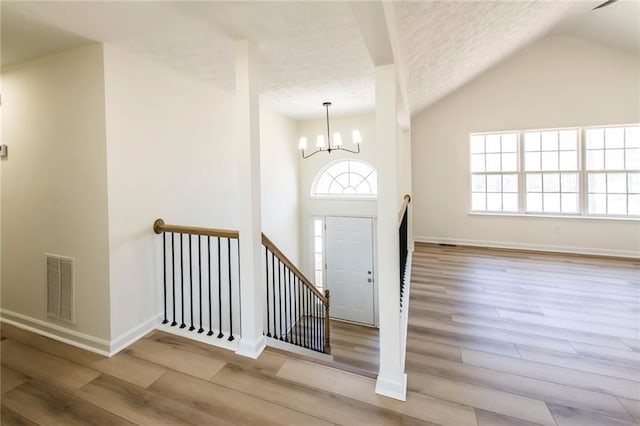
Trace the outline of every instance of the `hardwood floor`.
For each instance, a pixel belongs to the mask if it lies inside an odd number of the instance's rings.
[[[406,363],[409,390],[405,404],[374,394],[375,379],[289,356],[279,351],[267,350],[256,360],[239,357],[228,351],[155,330],[110,360],[2,323],[1,331],[1,421],[2,425],[63,424],[199,424],[392,425],[542,425],[572,426],[640,424],[640,263],[636,261],[429,245],[418,245],[414,254]],[[344,323],[333,322],[332,341],[336,361],[362,369],[377,369],[377,335]]]
[[[409,390],[475,408],[478,424],[517,424],[521,421],[555,425],[627,425],[640,423],[640,306],[640,262],[620,259],[418,244],[413,256],[411,298],[406,363]]]

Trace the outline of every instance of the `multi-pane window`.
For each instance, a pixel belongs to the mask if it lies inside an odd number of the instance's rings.
[[[604,216],[640,218],[640,124],[595,127],[536,130],[470,134],[471,210],[477,212]]]
[[[500,133],[498,134],[471,135],[472,210],[477,211],[504,212],[517,212],[519,208],[518,197],[518,133]]]
[[[314,245],[314,266],[315,284],[318,289],[322,292],[323,284],[324,261],[323,254],[323,228],[324,230],[323,220],[319,218],[313,219]]]
[[[536,131],[524,132],[524,168],[526,184],[526,194],[525,211],[540,213],[579,213],[579,173],[578,129],[572,129],[560,130]]]
[[[377,174],[374,168],[364,162],[353,160],[344,160],[331,165],[327,168],[323,170],[316,176],[312,190],[312,195],[317,196],[326,196],[369,197],[376,196],[377,192]]]
[[[640,215],[640,126],[618,126],[608,127],[589,128],[585,130],[586,148],[587,195],[587,209],[590,214],[601,215]]]

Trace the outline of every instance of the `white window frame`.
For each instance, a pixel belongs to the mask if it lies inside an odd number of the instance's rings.
[[[584,178],[581,173],[584,167],[582,151],[583,139],[583,130],[579,127],[563,127],[561,128],[529,129],[519,131],[520,136],[519,141],[520,141],[521,157],[520,168],[518,172],[521,176],[522,182],[521,209],[521,213],[529,215],[542,216],[574,216],[579,215],[584,211],[582,191],[582,183]],[[542,158],[540,170],[536,171],[525,171],[526,163],[525,157],[527,152],[531,152],[525,150],[525,133],[559,132],[568,130],[575,130],[577,135],[577,150],[576,154],[577,170],[566,170],[560,169],[560,154],[562,151],[558,145],[558,170],[542,170]],[[544,207],[544,174],[558,174],[560,181],[560,205],[562,209],[562,191],[561,182],[563,174],[576,173],[578,181],[577,204],[578,212],[549,212],[528,210],[527,201],[527,175],[534,174],[540,174],[542,179],[542,189],[540,193],[542,196],[542,202]],[[540,155],[543,152],[541,146]]]
[[[640,215],[592,214],[588,212],[588,172],[586,168],[586,130],[591,129],[640,126],[640,123],[628,123],[624,124],[610,124],[576,127],[561,127],[502,131],[471,132],[468,137],[468,165],[467,169],[469,174],[468,207],[468,214],[476,216],[506,216],[544,218],[551,218],[624,221],[640,221]],[[560,131],[578,129],[578,170],[574,171],[578,174],[578,213],[544,212],[530,212],[526,210],[526,175],[532,173],[545,173],[542,170],[538,172],[529,172],[524,170],[524,158],[525,154],[524,145],[524,132]],[[518,190],[518,201],[519,211],[513,212],[480,210],[472,210],[472,175],[477,174],[490,174],[494,172],[476,172],[471,171],[472,160],[471,137],[475,135],[484,135],[508,134],[515,132],[518,136],[518,169],[517,173],[519,182]],[[635,169],[618,171],[628,173],[635,173],[640,171]],[[557,173],[562,175],[562,171],[546,171],[546,173]],[[600,172],[617,172],[617,170],[605,170]],[[572,171],[564,171],[568,173],[575,173]],[[501,174],[505,172],[495,172]]]
[[[603,169],[599,170],[588,170],[586,158],[587,154],[586,139],[586,134],[587,130],[596,129],[622,128],[640,126],[637,122],[636,124],[623,124],[609,125],[589,126],[583,127],[584,137],[584,166],[582,170],[584,174],[584,192],[583,197],[584,211],[589,217],[609,219],[633,219],[640,220],[640,215],[626,215],[602,213],[588,213],[588,198],[589,194],[588,181],[588,177],[589,173],[600,173],[604,174],[613,173],[625,173],[627,176],[627,190],[626,194],[627,200],[627,212],[628,210],[628,202],[629,198],[628,185],[628,174],[633,173],[640,173],[640,169],[616,169],[608,170],[606,167],[606,138],[605,141],[605,146],[603,149],[605,155]],[[626,142],[623,151],[625,165],[626,167]],[[604,196],[608,197],[609,193],[607,191]]]
[[[521,196],[522,186],[521,175],[520,171],[522,166],[521,141],[521,132],[517,131],[496,131],[494,132],[474,132],[469,135],[469,169],[470,173],[469,178],[470,187],[469,196],[469,211],[474,214],[514,214],[522,211],[522,201]],[[517,149],[516,147],[517,164],[516,171],[503,172],[505,171],[491,172],[486,171],[486,139],[485,142],[485,171],[481,172],[475,172],[471,170],[472,159],[473,155],[471,147],[472,136],[481,136],[494,135],[513,134],[516,133],[516,139]],[[502,176],[508,174],[518,176],[518,190],[517,194],[518,202],[518,211],[491,210],[472,210],[473,187],[473,175],[484,175],[485,177],[491,175],[498,175]],[[503,204],[504,189],[501,181],[501,199]],[[485,197],[488,193],[485,179]],[[500,156],[504,153],[500,150]],[[501,160],[501,170],[502,168],[502,158]],[[485,199],[485,206],[487,204]]]

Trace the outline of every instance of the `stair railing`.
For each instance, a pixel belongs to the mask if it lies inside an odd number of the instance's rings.
[[[164,224],[163,219],[157,219],[153,227],[155,233],[163,235],[163,302],[164,314],[162,323],[186,331],[226,340],[232,341],[238,338],[240,312],[239,259],[239,231]]]
[[[323,353],[330,354],[329,290],[325,290],[324,296],[268,237],[262,234],[262,243],[265,249],[266,303],[266,325],[264,333],[267,337],[275,339],[297,346]]]
[[[405,289],[406,285],[406,279],[407,261],[409,252],[408,219],[408,206],[411,201],[410,195],[405,194],[403,198],[398,217],[399,217],[399,259],[400,263],[399,267],[400,275],[400,307],[403,307]]]

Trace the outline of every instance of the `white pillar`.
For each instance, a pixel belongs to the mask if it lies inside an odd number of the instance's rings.
[[[260,149],[257,50],[254,44],[247,40],[240,40],[235,44],[236,100],[236,139],[240,190],[238,195],[239,199],[239,229],[241,296],[241,339],[236,353],[243,356],[257,358],[265,348],[265,339],[263,335],[263,283],[261,259],[261,209],[260,186]]]
[[[377,245],[380,339],[380,365],[376,385],[376,393],[403,401],[406,400],[406,376],[402,361],[400,297],[399,263],[398,212],[402,198],[398,191],[397,152],[398,148],[397,113],[397,86],[395,65],[376,66],[376,138],[378,185],[377,216]]]

